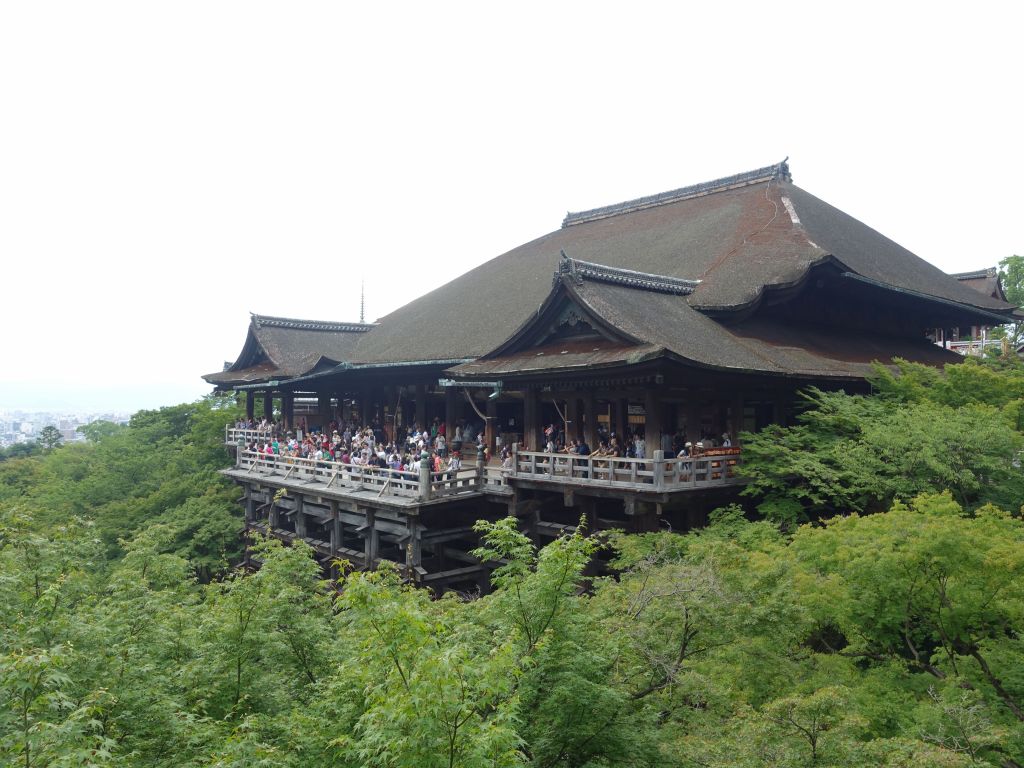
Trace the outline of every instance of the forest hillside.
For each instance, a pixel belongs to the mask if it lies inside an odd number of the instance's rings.
[[[750,484],[746,503],[717,510],[707,528],[686,534],[574,534],[537,550],[511,520],[480,524],[480,557],[495,564],[491,595],[434,597],[405,585],[394,570],[348,574],[328,584],[306,546],[256,542],[260,571],[239,572],[242,521],[237,489],[216,474],[227,462],[222,427],[239,416],[232,400],[213,399],[136,414],[129,425],[91,424],[88,443],[0,459],[0,765],[213,767],[468,766],[900,767],[1017,766],[1024,764],[1024,530],[1021,520],[1024,372],[1016,363],[968,363],[939,372],[904,364],[897,373],[879,368],[871,397],[810,391],[799,425],[744,436]],[[609,564],[605,575],[593,576],[594,556]]]

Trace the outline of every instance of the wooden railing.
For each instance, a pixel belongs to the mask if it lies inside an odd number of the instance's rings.
[[[357,491],[364,490],[377,491],[379,496],[402,497],[422,500],[452,496],[480,490],[482,473],[474,466],[454,471],[407,471],[298,457],[269,454],[255,451],[239,450],[235,467],[257,474],[276,476],[279,480],[293,479],[299,481],[324,483],[325,487]]]
[[[661,451],[655,451],[653,458],[641,459],[606,457],[524,451],[514,447],[511,477],[569,484],[587,484],[647,491],[668,491],[740,482],[734,471],[740,462],[740,449],[721,449],[709,454],[684,458],[664,458]]]
[[[277,479],[321,483],[325,490],[376,491],[378,496],[425,500],[475,493],[508,493],[510,478],[568,485],[587,485],[648,492],[667,492],[739,483],[735,470],[741,459],[739,449],[720,449],[714,453],[685,458],[663,458],[660,450],[650,459],[618,458],[524,451],[513,447],[511,468],[469,466],[460,470],[436,472],[426,470],[404,471],[324,460],[269,454],[241,449],[237,453],[236,469]]]

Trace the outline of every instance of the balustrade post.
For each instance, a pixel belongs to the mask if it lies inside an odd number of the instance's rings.
[[[656,490],[663,490],[665,486],[664,478],[665,468],[665,464],[664,451],[659,449],[654,451],[652,464],[653,474],[653,482]]]
[[[485,448],[483,444],[478,444],[477,451],[477,475],[476,482],[478,491],[482,491],[485,486],[485,475],[486,471],[485,460]]]
[[[511,450],[511,464],[512,470],[514,474],[518,474],[519,470],[518,461],[518,453],[519,443],[513,443]]]
[[[431,499],[431,466],[429,454],[425,449],[421,453],[419,473],[419,498],[424,501]]]

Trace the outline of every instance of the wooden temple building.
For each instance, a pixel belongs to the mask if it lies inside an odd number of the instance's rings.
[[[515,514],[535,537],[559,535],[585,515],[591,528],[621,527],[637,531],[700,525],[709,510],[727,501],[741,481],[734,470],[742,458],[739,433],[790,422],[806,385],[864,391],[872,362],[898,358],[938,365],[963,359],[927,340],[929,331],[1008,323],[1014,307],[942,272],[879,233],[794,185],[786,162],[749,172],[564,217],[561,228],[503,254],[371,324],[300,320],[253,315],[243,348],[235,362],[203,378],[219,390],[245,392],[248,413],[279,414],[288,428],[312,428],[343,419],[378,424],[391,436],[441,420],[451,436],[457,423],[480,425],[492,454],[499,445],[516,447],[511,468],[474,463],[475,446],[455,477],[424,469],[415,475],[239,453],[236,467],[225,471],[244,488],[248,528],[310,542],[326,561],[343,556],[359,568],[394,559],[417,582],[445,589],[486,582],[487,570],[472,557],[474,520]],[[544,426],[554,423],[596,448],[599,433],[643,431],[647,450],[645,459],[600,459],[542,453]],[[677,459],[674,445],[728,435],[733,448]]]

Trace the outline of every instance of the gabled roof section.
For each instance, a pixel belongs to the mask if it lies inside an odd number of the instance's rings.
[[[638,273],[627,283],[617,279],[605,279],[609,274],[602,265],[588,264],[586,269],[564,255],[554,274],[549,294],[536,312],[532,314],[505,340],[495,348],[480,357],[493,358],[516,353],[543,354],[531,351],[547,345],[590,344],[592,349],[604,348],[610,345],[626,348],[643,342],[610,323],[599,313],[594,312],[576,296],[576,290],[588,281],[613,285],[624,285],[645,290],[656,290],[641,286],[656,285],[660,276]],[[600,275],[596,278],[585,276],[589,273]]]
[[[793,377],[860,379],[871,373],[873,360],[887,361],[895,356],[932,365],[960,359],[925,340],[882,338],[876,333],[860,333],[824,328],[807,328],[761,317],[726,326],[691,307],[682,295],[611,281],[574,279],[570,271],[560,271],[541,309],[505,343],[479,359],[451,368],[449,373],[457,378],[533,376],[567,373],[576,370],[630,365],[661,358],[700,368]],[[581,342],[572,337],[545,337],[537,332],[548,327],[552,319],[565,316],[568,307],[615,333]],[[541,337],[541,343],[530,348],[529,339]]]
[[[563,228],[574,225],[657,206],[664,205],[715,193],[778,179],[791,180],[787,159],[780,163],[718,179],[632,200],[580,212],[568,212],[562,224]]]
[[[345,323],[266,316],[252,313],[244,347],[235,362],[223,371],[202,376],[206,381],[222,388],[245,384],[259,383],[299,376],[324,367],[337,365],[350,359],[359,338],[375,326],[362,323]]]
[[[1006,297],[997,267],[988,267],[990,268],[969,272],[955,273],[951,275],[963,284],[989,297],[1006,301]]]

